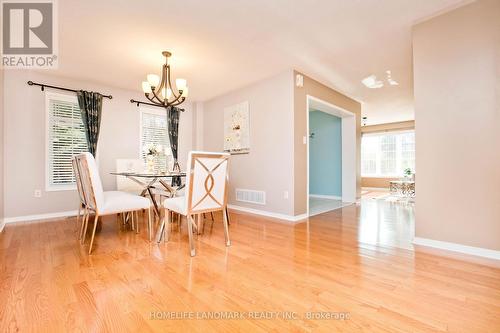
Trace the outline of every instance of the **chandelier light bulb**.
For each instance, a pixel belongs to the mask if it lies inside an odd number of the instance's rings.
[[[147,76],[147,80],[151,87],[153,88],[158,87],[158,86],[160,82],[160,77],[158,75],[154,74],[148,74]]]
[[[187,86],[182,90],[182,94],[181,96],[185,98],[189,97],[188,96],[188,88]]]
[[[147,94],[151,93],[152,92],[151,87],[149,83],[150,82],[144,81],[142,83],[142,88],[144,93]]]
[[[179,78],[177,79],[176,80],[176,86],[178,91],[182,91],[186,88],[187,84],[187,83],[186,79]]]

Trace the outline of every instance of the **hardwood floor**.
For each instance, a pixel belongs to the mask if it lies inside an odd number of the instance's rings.
[[[233,244],[229,249],[224,246],[222,224],[218,215],[211,231],[209,221],[205,233],[197,238],[197,257],[190,258],[185,223],[180,233],[174,229],[170,243],[157,245],[147,241],[144,222],[139,235],[121,227],[114,217],[104,218],[102,230],[96,235],[94,252],[90,257],[86,254],[88,243],[83,248],[77,243],[75,219],[38,223],[7,225],[0,238],[0,332],[270,332],[496,332],[500,332],[500,269],[493,267],[396,247],[401,242],[393,239],[402,235],[396,228],[412,222],[413,214],[410,210],[382,202],[362,201],[361,205],[350,206],[310,218],[309,222],[292,225],[254,216],[231,213],[230,236]],[[211,310],[213,316],[242,316],[246,318],[201,320],[196,318],[209,315]],[[333,312],[346,312],[344,320],[319,318]],[[383,237],[369,235],[381,229],[390,233]],[[166,319],[175,315],[195,318]],[[316,318],[308,318],[307,312],[315,312]]]

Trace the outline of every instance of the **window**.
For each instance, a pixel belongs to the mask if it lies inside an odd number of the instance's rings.
[[[72,96],[50,93],[46,93],[47,127],[47,155],[48,165],[46,186],[47,190],[67,190],[76,189],[71,159],[73,155],[88,151],[84,128],[79,107],[76,96]]]
[[[361,165],[362,169],[362,176],[367,177],[397,177],[402,176],[404,169],[409,168],[415,173],[415,140],[414,131],[405,131],[403,132],[395,132],[367,134],[363,135],[361,147],[362,159]]]
[[[146,165],[147,161],[147,148],[153,145],[161,147],[161,152],[158,157],[154,159],[154,165],[155,171],[166,172],[172,156],[169,143],[167,122],[166,111],[163,109],[159,109],[141,108],[141,158]]]

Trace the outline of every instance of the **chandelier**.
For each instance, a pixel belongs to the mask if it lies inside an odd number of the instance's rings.
[[[147,99],[156,105],[165,107],[178,106],[184,102],[188,95],[187,80],[180,78],[176,79],[175,82],[176,89],[172,86],[171,79],[171,69],[168,61],[172,54],[167,51],[163,51],[162,55],[166,58],[165,63],[162,68],[161,80],[157,74],[147,74],[147,81],[142,82],[142,88]]]

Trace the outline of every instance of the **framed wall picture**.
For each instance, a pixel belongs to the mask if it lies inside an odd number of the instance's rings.
[[[246,101],[241,103],[224,108],[224,151],[233,154],[246,154],[250,152],[250,139],[249,116],[249,102]]]

